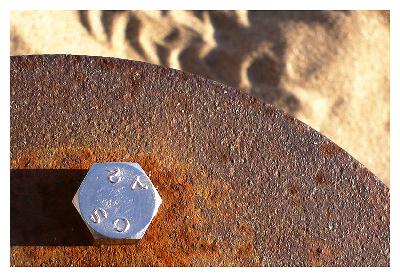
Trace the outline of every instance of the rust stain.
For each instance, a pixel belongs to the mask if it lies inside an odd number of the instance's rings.
[[[38,149],[21,152],[11,161],[12,168],[65,168],[87,169],[92,163],[116,160],[138,162],[150,175],[151,179],[157,188],[163,200],[162,204],[157,215],[151,224],[151,226],[142,240],[135,244],[123,246],[108,246],[107,252],[113,252],[112,258],[118,265],[186,266],[191,265],[191,260],[195,257],[205,259],[220,255],[218,245],[203,234],[203,219],[200,211],[194,207],[194,200],[196,193],[190,180],[187,167],[178,165],[172,170],[166,168],[161,160],[141,154],[134,157],[130,156],[127,152],[120,149],[107,150],[78,147],[76,148]],[[30,260],[31,265],[54,264],[53,259],[61,254],[52,247],[12,247],[11,263],[15,265],[29,265],[24,263]],[[90,247],[86,250],[80,249],[84,252],[73,256],[82,258],[74,260],[74,264],[80,266],[97,266],[106,264],[110,260],[110,255],[99,255],[103,247]],[[204,197],[209,200],[208,205],[215,203],[220,203],[223,198],[221,193],[214,194],[209,190]],[[68,251],[79,251],[79,248],[72,249]],[[83,255],[90,250],[90,255]]]
[[[228,265],[233,266],[282,265],[389,265],[389,190],[372,174],[344,151],[315,131],[272,106],[262,103],[235,89],[183,72],[132,61],[96,57],[46,56],[11,57],[11,192],[12,227],[18,235],[11,239],[11,265],[88,266],[145,266]],[[70,201],[92,162],[131,161],[140,163],[157,187],[163,200],[160,210],[143,239],[130,245],[91,245],[86,229]],[[18,218],[21,214],[31,221],[28,229]],[[68,220],[59,220],[66,215]]]
[[[309,242],[308,249],[309,262],[311,266],[325,266],[331,264],[334,260],[334,255],[331,247],[322,241],[318,240],[314,240]]]
[[[322,188],[330,186],[334,183],[333,182],[330,177],[324,170],[319,170],[316,174],[314,178],[315,183],[318,188]]]
[[[328,141],[324,142],[319,146],[320,151],[329,156],[333,156],[343,151],[340,147],[335,144]]]

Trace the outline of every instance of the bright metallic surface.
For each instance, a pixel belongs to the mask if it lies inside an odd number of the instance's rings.
[[[152,219],[155,215],[161,203],[161,199],[156,189],[142,168],[137,163],[119,162],[111,162],[109,163],[96,163],[91,166],[73,200],[74,204],[95,238],[124,239],[138,239],[142,238]]]

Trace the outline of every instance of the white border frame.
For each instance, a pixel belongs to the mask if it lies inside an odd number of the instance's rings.
[[[399,129],[399,107],[400,103],[399,88],[399,48],[399,19],[400,13],[397,5],[398,1],[374,1],[370,0],[356,1],[347,0],[325,1],[318,0],[306,1],[287,0],[271,1],[253,1],[249,0],[243,1],[226,0],[180,1],[150,0],[142,1],[109,1],[99,0],[81,1],[77,0],[63,1],[30,0],[22,1],[16,0],[6,3],[2,3],[1,16],[1,24],[3,39],[0,45],[1,53],[2,84],[3,88],[1,95],[1,128],[9,132],[2,131],[1,140],[1,175],[7,182],[1,186],[3,199],[0,203],[3,216],[1,234],[1,254],[0,259],[3,273],[24,274],[28,273],[26,268],[10,269],[10,217],[10,191],[9,187],[10,167],[10,105],[9,63],[10,47],[10,10],[65,9],[151,9],[176,9],[180,10],[187,9],[266,9],[275,10],[298,9],[325,9],[329,10],[348,9],[359,10],[371,9],[390,10],[391,16],[391,35],[391,77],[390,110],[391,122],[390,126],[391,156],[390,170],[391,198],[391,268],[332,268],[237,268],[233,270],[224,268],[179,269],[175,268],[155,268],[151,269],[135,268],[133,273],[131,268],[123,268],[93,269],[97,275],[108,276],[118,274],[155,274],[159,276],[170,274],[186,276],[188,273],[202,275],[214,274],[219,275],[224,273],[228,270],[230,275],[234,272],[240,274],[255,274],[276,273],[286,275],[306,273],[313,276],[328,275],[353,275],[358,273],[375,275],[383,273],[388,274],[398,271],[400,258],[400,241],[399,208],[400,204],[399,159],[399,144],[400,140]],[[42,269],[34,268],[29,268],[30,271],[45,275],[53,275],[55,268]],[[70,273],[67,269],[58,269],[57,274],[66,275]],[[87,268],[74,269],[87,274]]]

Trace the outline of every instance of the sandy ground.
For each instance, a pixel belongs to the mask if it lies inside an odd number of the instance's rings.
[[[389,34],[389,14],[382,12],[304,12],[252,12],[242,11],[238,12],[138,11],[103,12],[99,11],[43,11],[37,12],[19,11],[11,13],[11,55],[60,53],[109,56],[144,61],[196,73],[241,89],[258,98],[278,106],[327,136],[366,166],[389,186],[389,128],[390,124],[389,109]]]

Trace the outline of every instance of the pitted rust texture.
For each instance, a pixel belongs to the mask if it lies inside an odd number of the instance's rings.
[[[314,130],[273,107],[236,90],[195,75],[144,63],[108,58],[58,55],[54,56],[22,56],[11,59],[11,265],[88,266],[201,266],[205,265],[260,266],[389,266],[389,189],[351,156]],[[163,200],[158,215],[142,240],[134,245],[91,246],[90,236],[69,202],[91,163],[104,161],[130,161],[140,163],[158,189]]]

